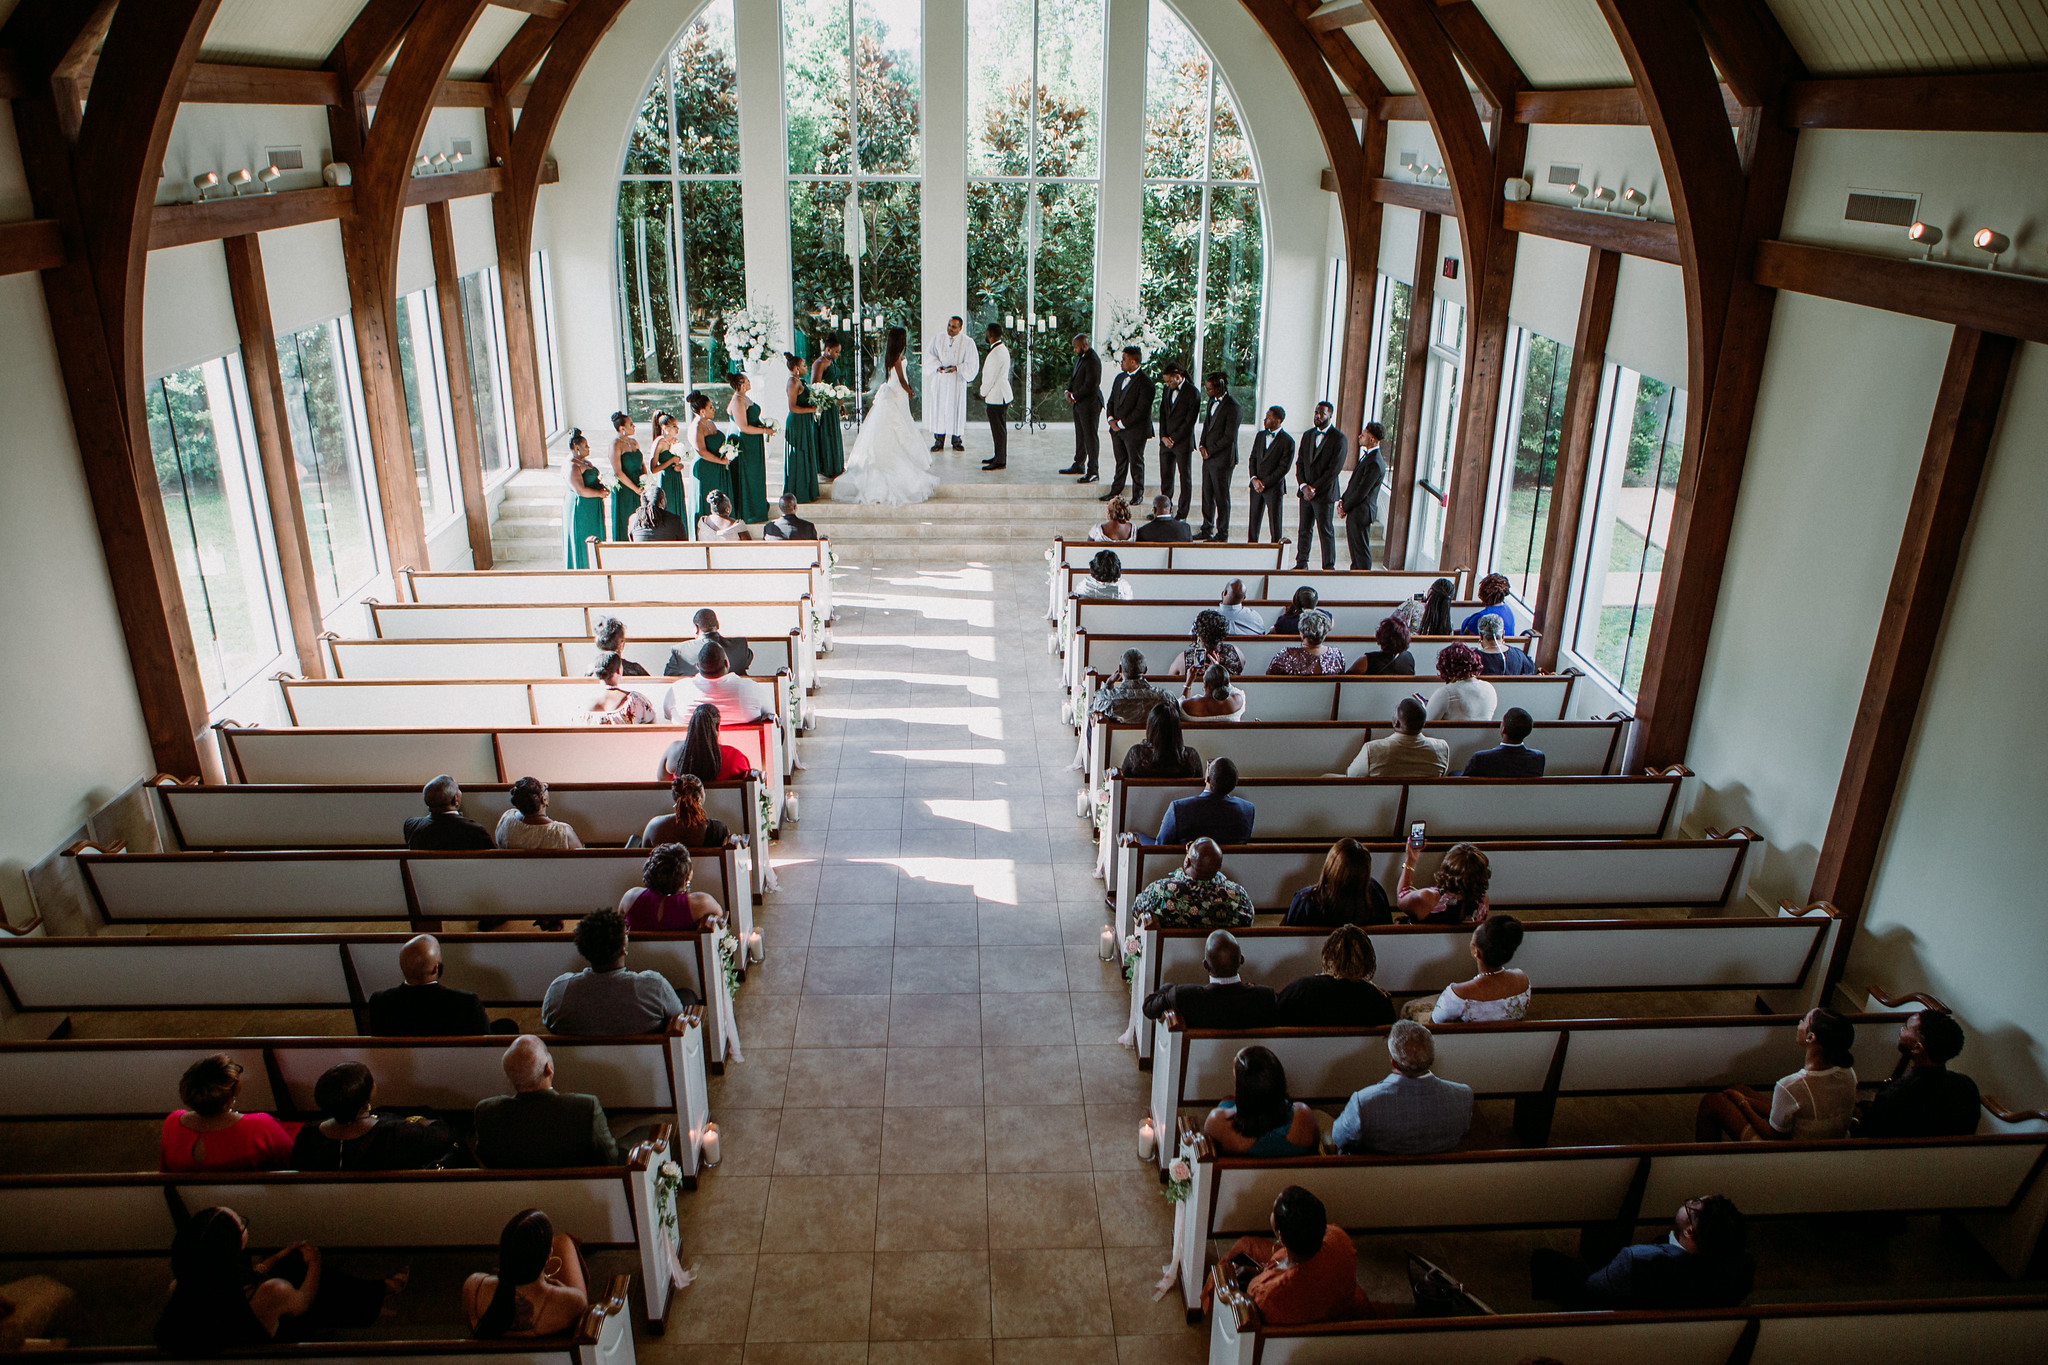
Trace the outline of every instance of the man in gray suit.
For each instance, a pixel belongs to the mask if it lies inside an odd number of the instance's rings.
[[[1455,1148],[1469,1129],[1475,1101],[1470,1086],[1433,1076],[1434,1040],[1428,1028],[1407,1019],[1392,1024],[1387,1043],[1393,1069],[1386,1079],[1354,1094],[1332,1128],[1332,1143],[1345,1153],[1409,1155],[1443,1152]]]
[[[535,1035],[521,1035],[504,1054],[503,1066],[516,1094],[485,1099],[476,1106],[474,1122],[477,1160],[485,1167],[516,1169],[619,1165],[620,1155],[601,1103],[592,1095],[558,1093],[553,1087],[554,1065],[547,1046]]]

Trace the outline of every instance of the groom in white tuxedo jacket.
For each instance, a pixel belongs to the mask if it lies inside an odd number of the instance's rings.
[[[933,437],[932,452],[942,451],[949,435],[954,451],[964,450],[968,386],[979,371],[979,357],[973,342],[963,334],[963,319],[955,315],[948,322],[945,335],[933,339],[925,349],[925,414]]]

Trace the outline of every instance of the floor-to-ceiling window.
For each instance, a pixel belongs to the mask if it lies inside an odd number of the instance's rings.
[[[1618,365],[1610,365],[1603,407],[1606,417],[1599,449],[1584,551],[1582,586],[1573,650],[1633,698],[1639,685],[1656,605],[1682,455],[1687,399],[1684,390]]]
[[[1250,422],[1256,406],[1264,277],[1264,229],[1260,190],[1250,144],[1238,107],[1203,43],[1164,0],[1150,6],[1145,124],[1141,307],[1168,350],[1200,375],[1222,372]]]
[[[554,291],[549,253],[544,250],[535,250],[530,259],[531,298],[529,305],[533,320],[539,369],[539,392],[544,433],[550,437],[566,429],[561,413],[560,374],[560,351],[554,307]]]
[[[1406,355],[1406,338],[1412,291],[1410,285],[1383,273],[1376,291],[1374,333],[1382,361],[1370,376],[1371,391],[1367,409],[1370,419],[1382,423],[1390,452],[1400,418]]]
[[[207,705],[216,706],[275,661],[287,646],[286,611],[277,571],[260,463],[243,415],[247,407],[238,356],[229,356],[162,376],[146,385],[144,399],[158,485]]]
[[[784,80],[793,297],[799,325],[814,336],[840,332],[847,340],[840,380],[871,391],[889,327],[906,327],[913,361],[920,343],[921,271],[921,0],[783,0]]]
[[[463,514],[460,483],[453,466],[453,436],[449,413],[450,406],[442,360],[444,352],[436,307],[430,290],[421,290],[397,300],[397,343],[401,384],[407,411],[416,483],[424,526],[429,534]]]
[[[642,417],[657,408],[678,410],[688,389],[723,387],[731,364],[723,346],[722,317],[746,304],[738,142],[739,92],[731,0],[714,0],[689,24],[662,62],[634,122],[623,165],[618,211],[619,303],[623,332],[629,410]]]
[[[1411,527],[1410,562],[1438,564],[1458,425],[1460,389],[1462,383],[1465,305],[1439,297],[1434,304],[1424,385],[1419,399],[1424,405]]]
[[[1573,347],[1525,328],[1516,328],[1510,339],[1510,373],[1515,377],[1511,395],[1513,419],[1506,424],[1500,461],[1504,476],[1493,483],[1501,491],[1492,568],[1508,577],[1512,590],[1523,602],[1533,604],[1540,580]]]
[[[498,269],[494,266],[459,279],[458,294],[464,321],[465,345],[478,432],[481,467],[487,480],[510,472],[516,462],[516,445],[507,416],[512,410]]]
[[[967,215],[968,330],[978,338],[991,320],[1005,326],[1017,370],[1014,419],[1065,420],[1072,414],[1063,389],[1071,364],[1070,336],[1092,333],[1105,13],[1105,0],[968,0]],[[969,398],[972,412],[982,413],[978,391]]]
[[[359,424],[360,400],[355,385],[350,329],[334,319],[279,338],[277,344],[299,486],[322,618],[356,599],[378,576],[385,555],[376,481],[368,456],[368,442]]]

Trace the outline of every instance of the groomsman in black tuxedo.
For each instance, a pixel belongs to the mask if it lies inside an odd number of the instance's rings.
[[[1179,362],[1168,362],[1162,369],[1164,388],[1159,400],[1158,433],[1160,440],[1160,492],[1171,499],[1178,485],[1178,505],[1175,516],[1182,521],[1186,519],[1193,491],[1191,468],[1200,398]]]
[[[1318,532],[1321,539],[1321,569],[1335,569],[1333,510],[1346,442],[1333,425],[1333,406],[1326,401],[1316,404],[1314,428],[1299,438],[1296,471],[1299,506],[1295,570],[1307,570],[1311,544]]]
[[[1228,391],[1226,374],[1215,371],[1206,377],[1205,386],[1208,398],[1200,440],[1202,463],[1202,524],[1194,539],[1223,542],[1229,539],[1231,483],[1238,457],[1237,444],[1241,416],[1238,402]]]
[[[1110,431],[1116,462],[1112,489],[1099,500],[1108,501],[1123,492],[1127,467],[1131,475],[1130,502],[1141,502],[1144,491],[1145,448],[1153,433],[1152,415],[1153,381],[1140,370],[1142,354],[1137,345],[1123,347],[1120,357],[1120,371],[1113,382],[1107,401]]]
[[[1281,539],[1281,509],[1286,487],[1286,475],[1294,462],[1295,441],[1281,429],[1285,419],[1284,409],[1275,405],[1268,409],[1262,429],[1255,438],[1250,458],[1250,513],[1248,541],[1260,543],[1262,519],[1270,522],[1272,540],[1277,544]]]
[[[1370,528],[1376,517],[1376,499],[1386,476],[1380,446],[1384,431],[1382,424],[1373,421],[1365,426],[1356,466],[1342,496],[1339,515],[1345,520],[1351,570],[1368,570],[1373,567],[1369,542]]]
[[[1058,472],[1078,476],[1077,483],[1098,483],[1099,449],[1099,422],[1104,402],[1101,386],[1101,361],[1084,334],[1071,338],[1075,361],[1066,390],[1066,395],[1071,404],[1076,440],[1075,463]]]

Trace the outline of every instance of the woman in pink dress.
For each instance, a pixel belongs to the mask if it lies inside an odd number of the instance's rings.
[[[163,1123],[159,1167],[166,1172],[270,1170],[290,1166],[296,1123],[289,1129],[268,1113],[243,1113],[234,1107],[241,1086],[242,1065],[222,1053],[192,1062],[180,1080],[180,1095],[186,1107],[170,1114]]]

